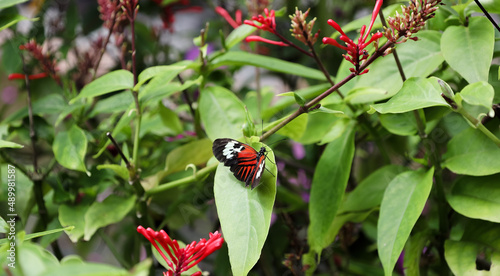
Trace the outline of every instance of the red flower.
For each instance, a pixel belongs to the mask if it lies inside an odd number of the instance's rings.
[[[237,9],[235,13],[235,17],[234,21],[233,18],[229,15],[228,11],[223,8],[219,6],[218,5],[215,9],[216,13],[217,13],[220,15],[235,29],[241,25],[242,25],[242,14],[241,10]]]
[[[252,20],[245,20],[244,23],[245,24],[256,27],[256,28],[273,33],[274,35],[276,32],[275,11],[273,10],[270,11],[266,8],[264,9],[265,17],[261,15],[256,16],[252,16]],[[253,21],[256,21],[260,23],[260,25],[255,24]]]
[[[44,72],[36,74],[28,75],[28,79],[31,80],[43,78],[47,77],[48,75],[48,74]],[[13,73],[8,76],[8,78],[9,80],[20,79],[24,80],[25,78],[25,74],[17,73]]]
[[[193,267],[206,257],[222,247],[224,240],[217,231],[209,234],[209,240],[201,239],[197,244],[195,241],[183,248],[180,247],[177,241],[170,238],[165,231],[161,230],[158,233],[150,228],[145,229],[143,226],[138,226],[137,231],[149,240],[166,262],[171,269],[170,271],[164,272],[164,276],[180,276],[182,272],[184,272]],[[196,272],[190,276],[199,276],[203,274],[200,272]],[[163,253],[158,244],[162,247],[165,252],[169,255],[169,258]]]
[[[378,32],[372,35],[371,39],[367,43],[366,41],[379,11],[384,0],[377,0],[374,9],[372,13],[372,17],[368,29],[365,24],[361,28],[360,32],[360,36],[358,39],[358,43],[356,43],[352,40],[345,34],[341,28],[334,20],[330,19],[326,22],[341,34],[340,39],[345,42],[346,46],[340,45],[336,40],[329,37],[324,37],[322,41],[324,45],[325,44],[329,44],[335,46],[339,48],[347,51],[347,55],[343,55],[345,59],[352,63],[356,68],[350,68],[350,71],[358,75],[360,75],[368,72],[368,68],[361,72],[359,72],[359,68],[361,64],[361,62],[367,59],[369,55],[365,49],[368,45],[382,37],[383,35],[382,33]]]

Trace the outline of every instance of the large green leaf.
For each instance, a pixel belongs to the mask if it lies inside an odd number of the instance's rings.
[[[2,140],[0,138],[0,148],[21,148],[25,147],[23,145],[8,141]]]
[[[400,91],[388,101],[386,103],[371,105],[371,113],[374,110],[380,113],[402,113],[423,108],[435,106],[449,106],[449,104],[445,101],[441,95],[441,91],[436,79],[434,78],[426,79],[428,78],[409,78],[404,84]]]
[[[469,26],[449,26],[444,32],[441,38],[441,49],[446,62],[465,79],[470,83],[474,83],[480,81],[488,81],[488,73],[492,61],[494,44],[495,40],[494,35],[494,28],[487,18],[478,16],[474,17],[469,17]]]
[[[444,161],[442,165],[455,173],[468,175],[481,176],[494,174],[500,172],[500,149],[497,145],[481,132],[477,129],[469,128],[455,136],[448,142],[446,154],[443,157]],[[498,137],[500,134],[500,129],[497,128],[494,132]]]
[[[53,149],[54,155],[57,161],[63,166],[69,169],[76,170],[84,172],[89,173],[86,168],[85,161],[85,156],[87,149],[87,138],[83,130],[81,129],[75,124],[70,127],[70,129],[59,132],[56,136],[53,143]]]
[[[71,104],[82,98],[89,98],[98,96],[106,94],[112,92],[127,89],[132,89],[134,85],[133,77],[132,73],[126,70],[117,70],[106,74],[102,76],[88,84],[81,90],[80,94],[71,100],[70,103]]]
[[[401,173],[390,182],[385,192],[382,200],[377,229],[377,238],[378,254],[384,269],[385,275],[391,275],[395,264],[403,249],[412,229],[420,215],[424,207],[431,190],[434,170],[434,167],[427,171],[422,169],[417,171],[412,171]]]
[[[310,224],[308,230],[308,240],[310,246],[313,251],[319,252],[333,241],[335,237],[332,233],[332,223],[336,215],[339,206],[342,201],[349,176],[354,153],[354,143],[355,125],[351,123],[344,129],[342,134],[327,145],[316,167],[315,173],[312,182],[310,197],[309,211],[310,215]]]
[[[87,205],[68,205],[64,204],[59,206],[59,221],[62,226],[75,226],[71,231],[65,231],[73,243],[76,243],[80,237],[84,236],[85,222],[84,218],[89,206]]]
[[[490,271],[478,270],[476,268],[476,262],[477,256],[481,253],[483,245],[468,242],[448,240],[445,243],[445,259],[454,275],[473,276],[489,276],[500,275],[500,253],[493,251],[491,254],[491,267]]]
[[[248,187],[242,182],[237,180],[230,171],[228,167],[224,167],[224,164],[219,164],[215,175],[214,192],[217,210],[224,238],[227,243],[229,251],[229,257],[232,269],[233,275],[238,276],[246,275],[261,257],[261,251],[267,236],[269,230],[274,202],[276,194],[276,182],[277,170],[275,164],[274,153],[268,149],[268,153],[266,167],[270,172],[264,171],[260,184],[253,190]],[[264,145],[255,141],[251,145],[255,148],[259,148]]]
[[[295,75],[318,80],[326,80],[326,78],[322,72],[318,70],[295,63],[289,62],[268,56],[258,55],[240,51],[233,51],[217,57],[213,59],[211,66],[215,68],[228,65],[250,65],[267,69],[273,71]]]
[[[235,139],[242,136],[242,127],[246,120],[245,108],[242,102],[230,91],[222,87],[216,86],[211,86],[201,91],[199,111],[202,123],[203,123],[208,137],[212,140],[219,138],[231,138]]]
[[[352,212],[367,211],[380,205],[385,191],[390,182],[398,175],[403,172],[408,170],[408,168],[395,165],[387,165],[377,170],[364,179],[353,191],[346,195],[346,199],[339,210],[339,212]]]
[[[169,174],[183,170],[190,164],[199,165],[205,164],[213,155],[212,150],[212,142],[208,139],[201,139],[189,143],[176,148],[167,155],[165,171],[166,174]]]
[[[426,77],[432,73],[442,63],[444,59],[441,53],[440,44],[441,33],[436,31],[420,31],[418,34],[419,41],[408,41],[397,46],[397,50],[399,58],[404,70],[406,78],[417,77]],[[354,89],[366,88],[377,89],[381,89],[387,92],[387,96],[391,96],[401,89],[403,82],[393,57],[390,55],[378,59],[369,66],[369,73],[357,77],[345,84],[342,88],[344,94]],[[353,66],[350,62],[343,61],[338,71],[336,79],[340,81],[350,74],[349,68]]]
[[[129,211],[131,211],[134,205],[136,199],[135,195],[127,198],[118,196],[111,194],[105,199],[101,202],[95,202],[90,206],[85,215],[85,219],[84,240],[88,241],[99,228],[121,221]]]
[[[23,3],[29,1],[27,0],[2,0],[0,3],[0,9],[2,9],[13,6],[17,4]]]
[[[473,177],[467,176],[463,177],[457,181],[447,196],[447,199],[450,205],[454,210],[463,215],[472,218],[476,218],[490,221],[500,223],[500,189],[499,180],[500,174],[493,175],[478,177]]]
[[[40,245],[29,242],[25,242],[16,248],[16,269],[21,273],[17,273],[17,275],[31,275],[35,276],[42,275],[42,272],[49,271],[59,266],[59,263],[56,257],[47,250],[41,247]]]

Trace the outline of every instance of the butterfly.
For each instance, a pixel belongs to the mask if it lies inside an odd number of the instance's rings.
[[[251,146],[229,138],[223,138],[221,139],[216,139],[213,143],[212,151],[215,157],[226,166],[230,167],[230,170],[238,180],[245,182],[245,188],[250,184],[252,189],[258,185],[263,172],[265,168],[266,148],[262,146],[259,152],[258,152],[253,148]]]

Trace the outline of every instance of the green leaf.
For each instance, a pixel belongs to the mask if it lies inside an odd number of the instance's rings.
[[[98,165],[97,168],[98,170],[105,169],[110,169],[113,171],[120,177],[124,180],[129,180],[129,172],[127,168],[123,166],[116,164],[105,164],[101,165]]]
[[[42,275],[44,272],[53,270],[59,266],[59,262],[55,256],[47,250],[42,248],[40,245],[29,242],[26,242],[16,248],[16,260],[22,260],[24,265],[19,265],[16,261],[16,267],[20,270],[18,275]]]
[[[159,75],[149,82],[145,87],[139,94],[139,98],[141,105],[148,102],[153,101],[157,101],[170,96],[175,93],[189,88],[194,85],[198,85],[201,81],[203,77],[200,76],[197,80],[190,80],[181,85],[180,83],[176,82],[165,82],[168,78]],[[167,72],[170,74],[173,72]]]
[[[339,210],[339,213],[348,212],[352,212],[367,211],[380,205],[385,191],[390,182],[398,175],[408,170],[408,168],[395,165],[387,165],[377,170],[364,179],[354,190],[346,195],[346,199]]]
[[[309,115],[310,114],[302,114],[290,122],[280,129],[279,129],[277,133],[281,135],[283,135],[289,137],[289,138],[297,141],[298,140],[303,136],[307,126]],[[287,117],[285,117],[281,120],[277,121],[277,123],[285,119]]]
[[[394,134],[402,136],[411,136],[416,134],[418,128],[416,120],[413,112],[403,112],[405,113],[393,114],[380,114],[380,122],[385,129]]]
[[[134,88],[135,91],[146,82],[151,79],[161,74],[160,80],[161,78],[165,82],[169,82],[182,71],[186,68],[186,66],[166,65],[156,66],[149,67],[144,70],[139,74],[138,78],[138,82]]]
[[[391,97],[386,90],[378,88],[370,87],[357,87],[357,88],[350,90],[344,100],[352,104],[361,104],[370,103],[387,99]]]
[[[491,262],[492,262],[490,271],[478,271],[476,268],[476,261],[477,257],[482,251],[483,245],[469,242],[448,240],[445,243],[445,259],[454,275],[460,275],[471,276],[475,275],[488,276],[499,275],[500,271],[500,254],[495,251],[491,252]]]
[[[68,236],[73,243],[76,243],[80,237],[84,236],[85,224],[85,214],[89,208],[89,205],[82,205],[84,204],[76,205],[72,205],[62,204],[59,208],[59,221],[62,226],[75,226],[71,231],[65,231]]]
[[[159,113],[161,120],[166,127],[171,131],[173,135],[177,135],[183,132],[183,127],[178,115],[175,112],[164,106],[164,104],[160,101],[158,104],[159,109]]]
[[[23,148],[24,146],[25,145],[18,144],[13,142],[7,141],[0,139],[0,148]]]
[[[463,101],[471,105],[481,107],[480,110],[484,113],[488,113],[492,108],[494,96],[495,93],[493,87],[489,83],[485,82],[475,82],[477,83],[470,84],[463,88],[459,95]]]
[[[136,195],[127,198],[118,196],[111,194],[105,199],[101,202],[94,202],[89,208],[85,215],[85,221],[84,240],[88,241],[99,228],[121,221],[132,209],[136,200]]]
[[[39,19],[37,18],[31,19],[26,17],[19,14],[0,14],[0,31],[1,31],[14,25],[20,21],[25,20],[36,21]],[[2,5],[1,3],[0,6]],[[1,6],[0,8],[1,10]]]
[[[201,139],[189,143],[176,148],[167,154],[165,171],[166,175],[174,173],[180,171],[185,170],[187,165],[191,164],[198,165],[202,165],[206,163],[213,155],[212,150],[212,142],[208,139]]]
[[[422,169],[417,171],[411,171],[402,173],[395,177],[389,184],[384,194],[381,205],[378,225],[377,238],[378,254],[384,269],[385,275],[391,275],[395,264],[403,249],[412,229],[420,215],[424,207],[432,186],[434,167],[426,172]]]
[[[91,173],[87,171],[85,163],[85,156],[87,149],[87,138],[83,130],[81,129],[76,125],[72,125],[70,129],[59,132],[56,136],[53,143],[53,147],[54,155],[57,161],[63,166],[69,169],[81,171],[89,174]]]
[[[25,235],[23,240],[30,240],[36,238],[45,236],[64,231],[70,231],[75,227],[71,226],[69,227],[55,229],[39,232],[34,233],[26,235]],[[2,245],[7,243],[10,241],[6,238],[2,239],[0,239],[0,245]]]
[[[327,145],[316,166],[311,188],[309,209],[310,217],[310,224],[308,230],[308,234],[309,244],[312,250],[319,252],[332,243],[335,237],[332,231],[333,222],[340,204],[342,201],[349,176],[354,153],[354,143],[355,125],[352,123],[343,130],[343,134],[331,142]]]
[[[106,74],[102,76],[83,87],[79,95],[74,98],[69,102],[72,104],[78,100],[84,98],[90,98],[106,94],[112,92],[127,89],[132,89],[134,85],[133,80],[133,74],[126,70],[117,70]]]
[[[412,276],[420,276],[420,262],[423,250],[428,243],[433,237],[431,231],[420,231],[415,234],[409,238],[407,243],[405,247],[404,261],[405,275]]]
[[[119,112],[123,112],[130,106],[134,103],[134,100],[131,91],[123,91],[108,97],[104,99],[100,99],[95,105],[89,115],[90,118],[97,116],[95,115],[103,114]]]
[[[441,96],[441,90],[436,78],[425,79],[427,78],[410,78],[404,82],[404,84],[400,91],[388,101],[385,103],[372,105],[370,112],[376,111],[380,113],[402,113],[423,108],[435,106],[444,106],[448,107],[449,105]]]
[[[398,45],[397,50],[399,58],[406,76],[408,79],[414,77],[426,77],[433,73],[436,69],[444,60],[441,52],[440,43],[441,33],[437,31],[418,31],[418,41],[409,41]],[[347,83],[342,87],[342,91],[350,91],[358,88],[369,87],[372,89],[379,89],[387,91],[387,97],[392,96],[400,90],[403,84],[399,71],[392,56],[388,56],[384,58],[379,58],[369,66],[369,73],[357,77]],[[349,62],[345,60],[341,64],[336,79],[341,80],[350,74],[349,68],[353,65]]]
[[[320,112],[317,113],[307,114],[307,127],[303,132],[304,134],[296,141],[305,144],[310,144],[318,142],[322,140],[326,134],[331,135],[331,130],[335,127],[336,121],[340,119],[337,114],[332,114]]]
[[[492,141],[480,131],[472,128],[468,128],[454,137],[448,142],[447,151],[443,156],[444,161],[442,165],[455,173],[476,176],[481,176],[494,174],[500,172],[500,148]],[[497,137],[500,136],[500,129],[497,128],[494,133]]]
[[[46,270],[42,273],[38,275],[43,276],[65,276],[69,275],[76,276],[130,276],[131,274],[122,268],[120,268],[106,264],[96,263],[78,263],[71,262],[62,264]]]
[[[348,119],[339,119],[334,121],[329,131],[324,134],[321,140],[321,141],[317,144],[322,145],[329,143],[333,141],[342,135],[345,129],[350,122],[350,120]]]
[[[50,94],[33,102],[32,108],[33,114],[38,115],[54,114],[58,114],[64,111],[68,106],[66,102],[62,96],[58,94]],[[8,123],[17,120],[21,119],[28,116],[28,108],[24,107],[7,118],[2,123]]]
[[[231,138],[235,139],[242,136],[242,127],[246,120],[246,115],[244,105],[231,91],[219,86],[206,87],[201,91],[199,107],[201,120],[205,128],[208,137],[212,140],[219,138]]]
[[[446,62],[466,80],[470,83],[474,83],[480,81],[488,81],[488,73],[492,61],[494,44],[494,28],[486,17],[469,17],[469,26],[448,26],[441,37],[441,49]]]
[[[2,0],[0,4],[0,9],[2,9],[7,8],[13,6],[17,4],[23,3],[29,1],[27,0]]]
[[[211,61],[212,70],[221,66],[233,65],[237,66],[246,65],[250,65],[267,69],[273,71],[320,80],[327,80],[321,71],[295,63],[289,62],[275,58],[261,55],[258,55],[240,51],[232,51],[234,52],[229,52],[215,58]]]
[[[253,33],[256,29],[255,27],[248,25],[245,24],[241,25],[232,31],[227,37],[225,41],[226,47],[227,49],[231,49],[234,46]]]
[[[267,236],[269,230],[274,202],[276,194],[276,182],[277,170],[275,164],[274,154],[268,147],[267,156],[268,161],[265,165],[270,172],[264,170],[260,185],[253,190],[248,187],[242,182],[237,180],[229,169],[220,163],[215,174],[214,185],[214,193],[218,215],[220,220],[222,231],[229,250],[229,258],[234,276],[245,276],[261,257],[261,251]],[[255,142],[250,144],[255,148],[259,148],[264,145],[258,142]]]
[[[452,208],[459,213],[467,217],[481,219],[490,221],[500,223],[500,190],[499,181],[500,174],[477,177],[466,176],[459,179],[447,195],[447,200]]]

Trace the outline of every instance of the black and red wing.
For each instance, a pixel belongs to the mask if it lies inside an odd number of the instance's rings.
[[[246,186],[251,185],[252,189],[258,184],[264,169],[265,163],[265,149],[263,146],[259,152],[258,152],[250,146],[232,139],[225,138],[221,139],[216,139],[213,144],[213,152],[215,157],[226,166],[229,166],[231,171],[237,179],[246,183]]]

